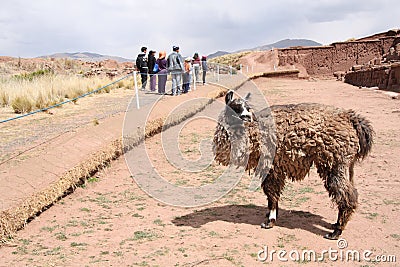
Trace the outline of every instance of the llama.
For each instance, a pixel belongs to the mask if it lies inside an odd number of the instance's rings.
[[[213,141],[213,148],[216,161],[224,166],[231,164],[244,167],[248,170],[255,170],[254,174],[261,179],[261,186],[268,200],[268,208],[265,221],[261,224],[261,228],[272,228],[276,224],[278,213],[278,201],[287,180],[298,181],[303,180],[314,163],[321,179],[332,200],[338,206],[338,215],[337,222],[333,225],[333,232],[326,234],[325,238],[334,240],[338,239],[356,208],[358,200],[358,194],[353,182],[355,161],[364,159],[368,155],[372,147],[374,131],[369,121],[351,110],[345,110],[320,104],[310,103],[283,105],[278,105],[256,112],[251,109],[246,99],[234,98],[233,91],[229,91],[225,97],[226,107],[219,117]]]

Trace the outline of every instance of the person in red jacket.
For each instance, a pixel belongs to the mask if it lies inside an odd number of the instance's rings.
[[[193,57],[192,66],[193,64],[194,75],[196,82],[200,83],[200,79],[199,77],[201,62],[200,58],[198,53],[195,53]]]

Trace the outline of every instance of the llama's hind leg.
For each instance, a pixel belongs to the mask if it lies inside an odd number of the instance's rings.
[[[339,210],[338,213],[338,217],[337,221],[334,225],[334,231],[326,235],[325,234],[325,238],[335,240],[339,238],[355,210],[357,206],[358,196],[357,191],[354,187],[351,181],[347,179],[343,168],[339,168],[328,175],[327,179],[325,182],[325,186],[333,200],[337,205]]]
[[[333,240],[337,240],[339,238],[348,222],[349,221],[351,216],[354,212],[354,209],[344,208],[339,208],[338,217],[337,221],[333,226],[334,231],[331,233],[329,233],[324,236],[325,238]]]
[[[271,228],[275,226],[278,215],[278,201],[274,201],[272,198],[268,197],[267,196],[268,202],[268,212],[267,210],[265,221],[261,224],[261,228],[267,229]]]

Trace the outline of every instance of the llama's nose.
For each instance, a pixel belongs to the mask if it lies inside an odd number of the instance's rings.
[[[244,121],[251,121],[252,119],[250,115],[241,115],[240,118],[241,119]]]

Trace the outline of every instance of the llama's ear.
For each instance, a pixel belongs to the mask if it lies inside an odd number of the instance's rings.
[[[233,91],[231,90],[226,94],[225,98],[225,102],[227,106],[233,99]]]
[[[245,101],[248,101],[250,99],[251,95],[250,91],[248,94],[247,92],[247,94],[244,98]]]

